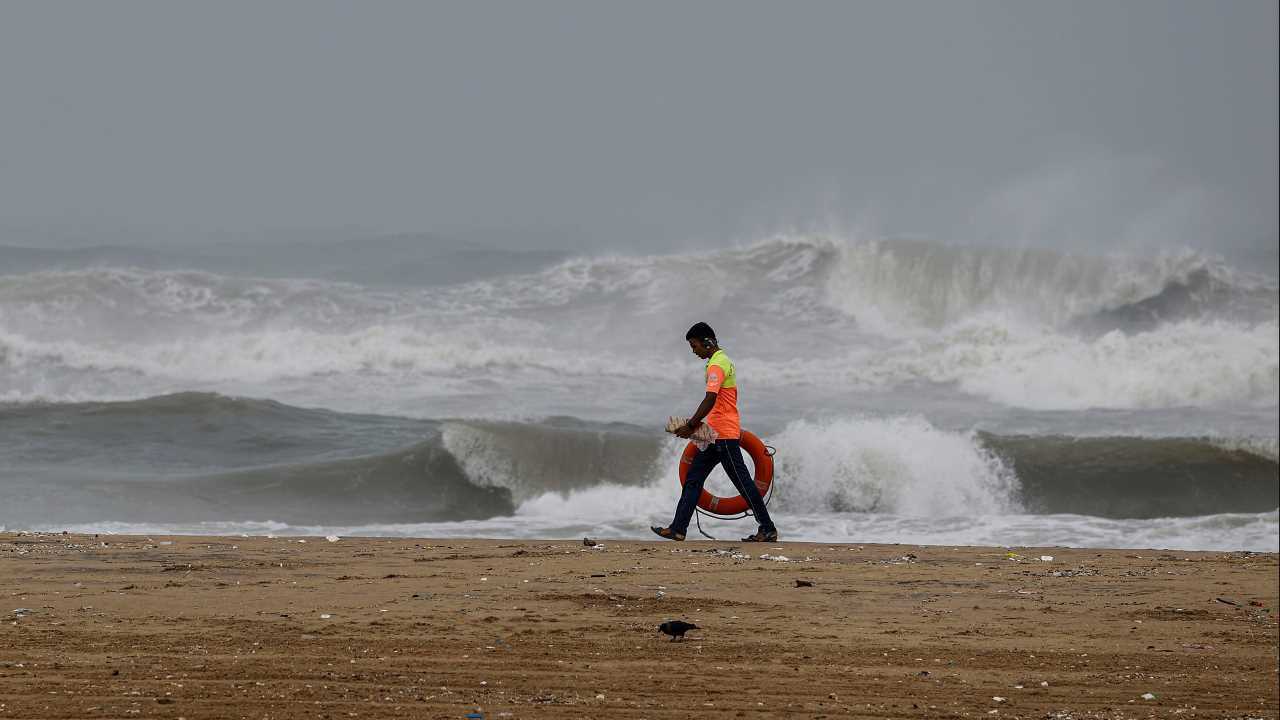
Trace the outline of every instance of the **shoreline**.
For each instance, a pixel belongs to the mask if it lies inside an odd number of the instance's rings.
[[[0,718],[73,717],[259,718],[370,717],[488,718],[991,717],[1021,718],[1278,717],[1277,657],[1278,554],[1250,552],[969,547],[785,542],[761,545],[701,540],[680,543],[602,539],[596,548],[578,541],[387,538],[132,536],[0,532],[0,586],[10,604],[0,611]],[[669,618],[698,623],[684,642],[669,642],[655,628]]]

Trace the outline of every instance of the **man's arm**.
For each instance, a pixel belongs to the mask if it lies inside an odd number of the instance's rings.
[[[702,423],[702,421],[715,405],[719,393],[708,391],[705,395],[703,400],[693,416],[691,416],[685,425],[674,433],[679,437],[686,438],[690,437]]]

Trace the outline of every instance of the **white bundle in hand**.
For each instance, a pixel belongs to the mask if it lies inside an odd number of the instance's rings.
[[[718,435],[707,423],[701,423],[690,438],[700,450],[704,450],[717,439]],[[689,418],[676,416],[670,416],[666,428],[667,433],[673,433],[687,424]]]

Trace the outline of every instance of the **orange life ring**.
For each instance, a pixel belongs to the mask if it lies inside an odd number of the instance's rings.
[[[753,433],[743,430],[741,434],[740,443],[742,450],[751,456],[755,468],[754,481],[763,499],[768,496],[773,476],[773,458],[763,442]],[[712,515],[727,516],[738,515],[747,511],[749,506],[745,498],[740,495],[726,498],[715,496],[703,488],[697,506]],[[679,464],[679,478],[682,488],[686,482],[687,475],[694,456],[699,452],[695,444],[691,441],[685,448]]]

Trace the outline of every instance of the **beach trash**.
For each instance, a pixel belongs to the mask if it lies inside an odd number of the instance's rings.
[[[339,536],[333,535],[329,535],[324,538],[328,541],[332,543],[337,542],[340,540]]]
[[[1054,556],[1047,555],[1043,555],[1038,558],[1042,561],[1047,562],[1051,562],[1054,560]]]
[[[1153,700],[1157,697],[1152,693],[1149,692],[1144,694],[1140,697],[1145,700]]]

